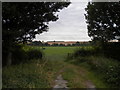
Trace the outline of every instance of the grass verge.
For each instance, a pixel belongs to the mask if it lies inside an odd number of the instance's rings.
[[[91,78],[91,79],[96,85],[96,87],[101,88],[107,88],[105,87],[111,88],[116,87],[114,88],[118,87],[117,88],[119,87],[119,83],[120,77],[119,79],[120,69],[120,62],[117,61],[109,58],[107,58],[103,56],[88,56],[84,57],[80,56],[82,57],[77,57],[75,60],[75,58],[69,61],[68,62],[78,66],[81,67],[85,68],[88,72],[89,71],[87,75],[87,77]]]
[[[64,79],[68,81],[68,87],[73,88],[89,88],[89,85],[87,84],[90,80],[91,84],[92,85],[93,85],[97,88],[108,88],[108,87],[101,79],[101,78],[96,77],[96,74],[89,69],[85,67],[84,68],[84,64],[83,66],[79,66],[72,64],[71,64],[67,62],[66,68],[64,69],[64,73],[62,74]]]
[[[41,61],[43,60],[32,60],[30,61],[28,62],[30,63],[27,63],[6,67],[3,68],[3,71],[2,76],[3,74],[2,80],[2,84],[3,82],[2,87],[5,88],[49,88],[53,87],[54,83],[54,81],[56,77],[58,70],[59,69],[63,67],[63,64],[60,63],[62,62],[57,62],[55,61],[53,62],[45,60]],[[62,65],[58,65],[59,64],[60,64]]]

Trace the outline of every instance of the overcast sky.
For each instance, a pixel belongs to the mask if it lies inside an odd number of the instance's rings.
[[[59,17],[59,19],[55,22],[50,22],[49,24],[49,28],[48,32],[43,32],[42,34],[38,35],[36,35],[36,39],[34,40],[40,41],[38,40],[43,41],[55,41],[53,40],[58,41],[88,41],[91,39],[88,37],[87,30],[87,26],[85,21],[86,21],[84,16],[85,10],[86,5],[87,7],[87,2],[72,2],[68,7],[62,10],[58,13]]]

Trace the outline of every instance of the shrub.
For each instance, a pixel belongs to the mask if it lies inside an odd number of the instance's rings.
[[[27,62],[32,59],[42,59],[43,55],[43,54],[39,49],[35,49],[35,48],[22,45],[21,45],[15,44],[17,45],[14,45],[11,51],[12,53],[12,64],[18,64]],[[3,67],[6,66],[6,62],[7,60],[6,55],[7,57],[7,52],[3,51],[2,53],[3,57]]]
[[[120,72],[120,66],[119,62],[116,62],[112,59],[108,59],[104,57],[89,57],[87,61],[88,65],[90,66],[92,70],[98,73],[103,76],[103,80],[113,87],[117,87],[120,86],[120,76],[119,78]]]
[[[119,78],[120,72],[120,66],[118,65],[114,66],[109,66],[106,73],[105,74],[105,78],[106,82],[112,85],[113,86],[120,86],[120,76]]]
[[[89,68],[97,74],[99,74],[101,78],[105,82],[111,86],[109,87],[119,87],[120,85],[120,76],[119,78],[120,72],[120,65],[119,61],[118,61],[114,60],[117,59],[118,60],[120,59],[119,53],[120,49],[120,45],[117,43],[104,43],[102,47],[95,46],[91,48],[83,48],[83,47],[77,50],[72,54],[68,54],[68,59],[72,60],[70,62],[75,64],[78,65],[82,65]],[[114,58],[116,59],[114,59],[113,58]]]
[[[119,55],[120,51],[120,42],[112,42],[108,43],[105,43],[103,46],[104,55],[108,57],[113,58],[117,60],[120,60],[120,53]]]
[[[42,59],[43,55],[43,54],[40,50],[36,49],[32,49],[27,52],[28,55],[28,59]]]
[[[97,55],[101,54],[102,50],[98,47],[93,47],[95,48],[83,48],[79,49],[74,52],[73,56],[76,57],[83,56],[81,57],[93,55]]]
[[[12,53],[12,64],[18,64],[22,62],[26,62],[28,58],[27,52],[25,52],[22,48],[22,46],[18,45],[20,46],[15,46],[15,47]]]

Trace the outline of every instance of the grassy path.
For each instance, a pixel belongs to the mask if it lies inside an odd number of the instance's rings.
[[[96,88],[94,87],[99,88],[105,88],[106,87],[102,81],[96,77],[96,75],[87,69],[83,67],[78,66],[70,64],[66,67],[64,74],[63,72],[63,75],[64,79],[68,80],[69,84],[68,82],[68,86],[70,86],[72,88]]]
[[[94,73],[93,73],[86,68],[79,66],[74,65],[64,61],[67,55],[67,53],[72,53],[75,49],[75,47],[46,47],[45,51],[44,51],[46,54],[46,58],[52,62],[55,62],[53,63],[57,62],[57,66],[54,66],[54,68],[61,67],[57,69],[59,70],[55,70],[57,71],[56,74],[57,72],[56,78],[60,75],[62,75],[62,78],[68,82],[67,85],[70,88],[104,88],[106,87],[103,82],[94,75]],[[53,86],[54,88],[55,83]],[[62,67],[59,66],[63,65],[62,66]]]
[[[64,66],[63,64],[63,68],[59,69],[57,73],[58,73],[56,77],[60,75],[61,74],[63,79],[67,81],[67,87],[72,88],[106,88],[106,87],[102,81],[98,78],[95,76],[97,75],[95,75],[90,71],[83,67],[77,66],[69,63],[63,62]],[[61,71],[62,70],[62,72],[58,72]]]
[[[65,62],[66,57],[68,53],[72,53],[76,48],[77,47],[44,47],[47,49],[43,50],[43,51],[45,55],[45,60],[32,60],[27,63],[22,63],[18,65],[8,66],[10,67],[4,67],[3,70],[2,74],[3,76],[3,80],[2,84],[3,88],[53,88],[56,84],[55,79],[64,81],[65,88],[66,86],[69,88],[106,88],[105,84],[91,71],[89,69],[79,65],[79,66],[72,64],[68,62]],[[33,48],[42,49],[39,47],[35,47]],[[57,83],[59,83],[58,81]],[[66,82],[68,83],[65,83]]]

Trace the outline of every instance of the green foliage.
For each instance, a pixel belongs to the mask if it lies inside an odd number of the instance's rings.
[[[119,76],[120,72],[120,63],[112,60],[113,59],[108,59],[104,57],[89,57],[88,60],[88,64],[90,65],[91,69],[99,73],[99,75],[100,73],[102,77],[103,75],[103,80],[108,83],[111,87],[119,87],[120,85],[120,80]]]
[[[90,55],[95,54],[95,51],[90,50],[86,50],[82,48],[82,49],[76,51],[74,54],[75,58],[77,56],[86,56]]]
[[[13,59],[9,58],[7,58],[14,48],[14,44],[17,45],[15,44],[21,43],[21,42],[25,44],[27,41],[31,41],[35,36],[37,34],[41,34],[43,32],[48,30],[48,24],[50,21],[54,21],[58,20],[58,15],[56,13],[60,11],[62,9],[66,7],[71,3],[69,2],[3,2],[2,5],[2,30],[3,28],[2,34],[3,52],[3,58],[9,59],[5,61],[6,64],[7,62],[8,61]],[[22,53],[22,51],[19,51],[19,53]],[[13,53],[12,54],[16,54],[14,53]],[[12,55],[14,56],[16,55]],[[21,57],[23,57],[22,55]],[[10,61],[12,62],[14,61]]]
[[[86,21],[87,19],[86,23],[89,25],[87,25],[88,29],[88,34],[91,38],[92,36],[92,40],[109,41],[108,40],[118,39],[119,41],[120,37],[120,24],[119,26],[120,20],[120,14],[119,10],[120,6],[120,2],[89,2],[86,9],[85,9],[87,13],[85,15]]]
[[[59,70],[60,70],[64,67],[64,63],[63,62],[58,60],[59,61],[49,61],[51,60],[47,61],[46,59],[44,60],[34,60],[36,59],[32,60],[28,62],[23,64],[24,63],[17,65],[13,65],[8,67],[4,67],[3,69],[2,76],[3,74],[2,81],[3,79],[2,86],[4,88],[52,88],[53,86],[54,81],[59,73],[58,74]]]
[[[36,46],[43,46],[43,43],[40,41],[33,41],[29,44],[27,45]]]
[[[51,60],[58,60],[56,61],[61,60],[65,60],[66,57],[68,53],[72,53],[74,50],[75,49],[77,48],[75,47],[60,47],[62,46],[58,47],[50,46],[52,47],[45,47],[46,49],[44,51],[46,59],[47,58]],[[54,55],[54,56],[53,57],[53,55]]]
[[[105,76],[106,76],[105,79],[109,84],[113,84],[112,85],[117,87],[120,86],[120,76],[119,78],[120,72],[120,64],[118,64],[114,66],[109,66]]]
[[[93,48],[94,47],[90,48],[86,48],[88,49],[82,48],[80,49],[75,51],[72,55],[72,56],[71,60],[69,57],[69,62],[73,63],[77,65],[81,65],[85,67],[89,68],[97,74],[100,75],[101,79],[105,82],[111,87],[119,87],[120,85],[120,80],[119,76],[120,72],[120,62],[110,58],[106,58],[104,54],[101,52],[104,52],[103,50],[101,51],[101,48],[95,47],[97,48]],[[108,51],[111,53],[109,49]],[[106,48],[109,47],[108,45]],[[114,50],[113,51],[114,53]]]
[[[93,72],[86,68],[81,66],[74,65],[72,64],[74,63],[70,64],[71,63],[67,64],[63,74],[62,74],[64,79],[68,81],[68,84],[67,85],[71,88],[86,88],[86,85],[88,88],[87,84],[88,80],[90,80],[96,88],[107,88],[108,86],[103,82],[102,81],[100,78],[96,77]]]
[[[52,21],[56,21],[58,19],[58,15],[54,14],[57,12],[59,12],[59,10],[64,8],[68,6],[71,3],[67,2],[20,2],[22,3],[16,2],[4,2],[2,5],[2,19],[3,33],[3,40],[6,40],[7,36],[6,38],[5,35],[12,36],[11,39],[12,40],[14,40],[10,42],[21,41],[26,41],[36,37],[34,36],[43,32],[43,31],[47,31],[48,27],[48,22]]]
[[[8,67],[3,68],[3,74],[2,72],[3,76],[2,78],[3,80],[2,84],[3,88],[45,88],[49,87],[49,83],[47,79],[46,74],[43,72],[42,74],[41,71],[45,71],[41,69],[39,64],[39,62],[37,66],[37,61],[36,63],[34,59],[34,62],[30,62],[25,64],[16,65]]]
[[[119,55],[120,49],[120,42],[110,42],[112,43],[107,43],[103,44],[102,48],[104,52],[104,55],[110,58],[116,59],[116,60],[120,61],[120,53]]]
[[[73,50],[77,48],[75,47],[45,47],[46,49],[42,51],[44,52],[46,56],[44,60],[31,60],[28,62],[23,64],[8,66],[10,67],[4,67],[3,70],[3,84],[3,88],[39,88],[52,88],[54,84],[54,82],[56,78],[59,74],[62,74],[63,78],[68,80],[68,85],[72,88],[81,88],[86,87],[85,79],[86,80],[93,80],[89,77],[92,76],[93,76],[94,80],[96,80],[95,84],[94,82],[92,82],[96,85],[97,85],[99,81],[99,83],[98,87],[105,87],[104,83],[100,84],[100,80],[96,76],[91,75],[91,73],[91,72],[85,70],[87,69],[82,69],[81,67],[75,66],[75,65],[64,62],[65,56],[68,54],[66,53],[71,53],[75,51]],[[27,46],[23,46],[22,49],[26,52],[30,51],[32,49],[36,49],[41,50],[41,47]],[[93,47],[87,47],[89,46],[83,48],[89,49],[87,48],[91,48],[90,49]],[[82,48],[81,46],[80,48]],[[90,74],[88,74],[89,72]]]
[[[12,64],[18,64],[22,62],[26,62],[28,59],[28,55],[26,51],[21,48],[24,46],[20,45],[16,45],[13,50],[12,55]]]
[[[29,60],[34,59],[42,59],[43,55],[43,54],[40,50],[36,49],[32,49],[27,52],[28,56],[28,58]]]
[[[83,47],[78,49],[74,52],[73,57],[77,57],[82,56],[83,57],[93,55],[99,55],[102,51],[100,48],[96,47],[91,47],[93,46],[89,47],[85,46],[87,47]]]
[[[30,46],[24,45],[15,45],[13,50],[12,51],[12,64],[17,64],[24,63],[28,62],[33,59],[38,60],[36,59],[42,60],[44,55],[44,54],[40,48]],[[3,63],[4,61],[3,66],[5,66],[6,58],[4,58],[4,59]]]
[[[17,64],[22,62],[26,62],[26,61],[28,58],[27,52],[21,48],[24,46],[18,44],[14,44],[13,46],[14,48],[15,49],[11,48],[12,58],[12,64]],[[2,61],[2,65],[5,66],[7,61],[8,51],[10,50],[6,51],[5,49],[5,52],[3,48],[2,55],[3,56]],[[2,47],[4,48],[6,47]]]

